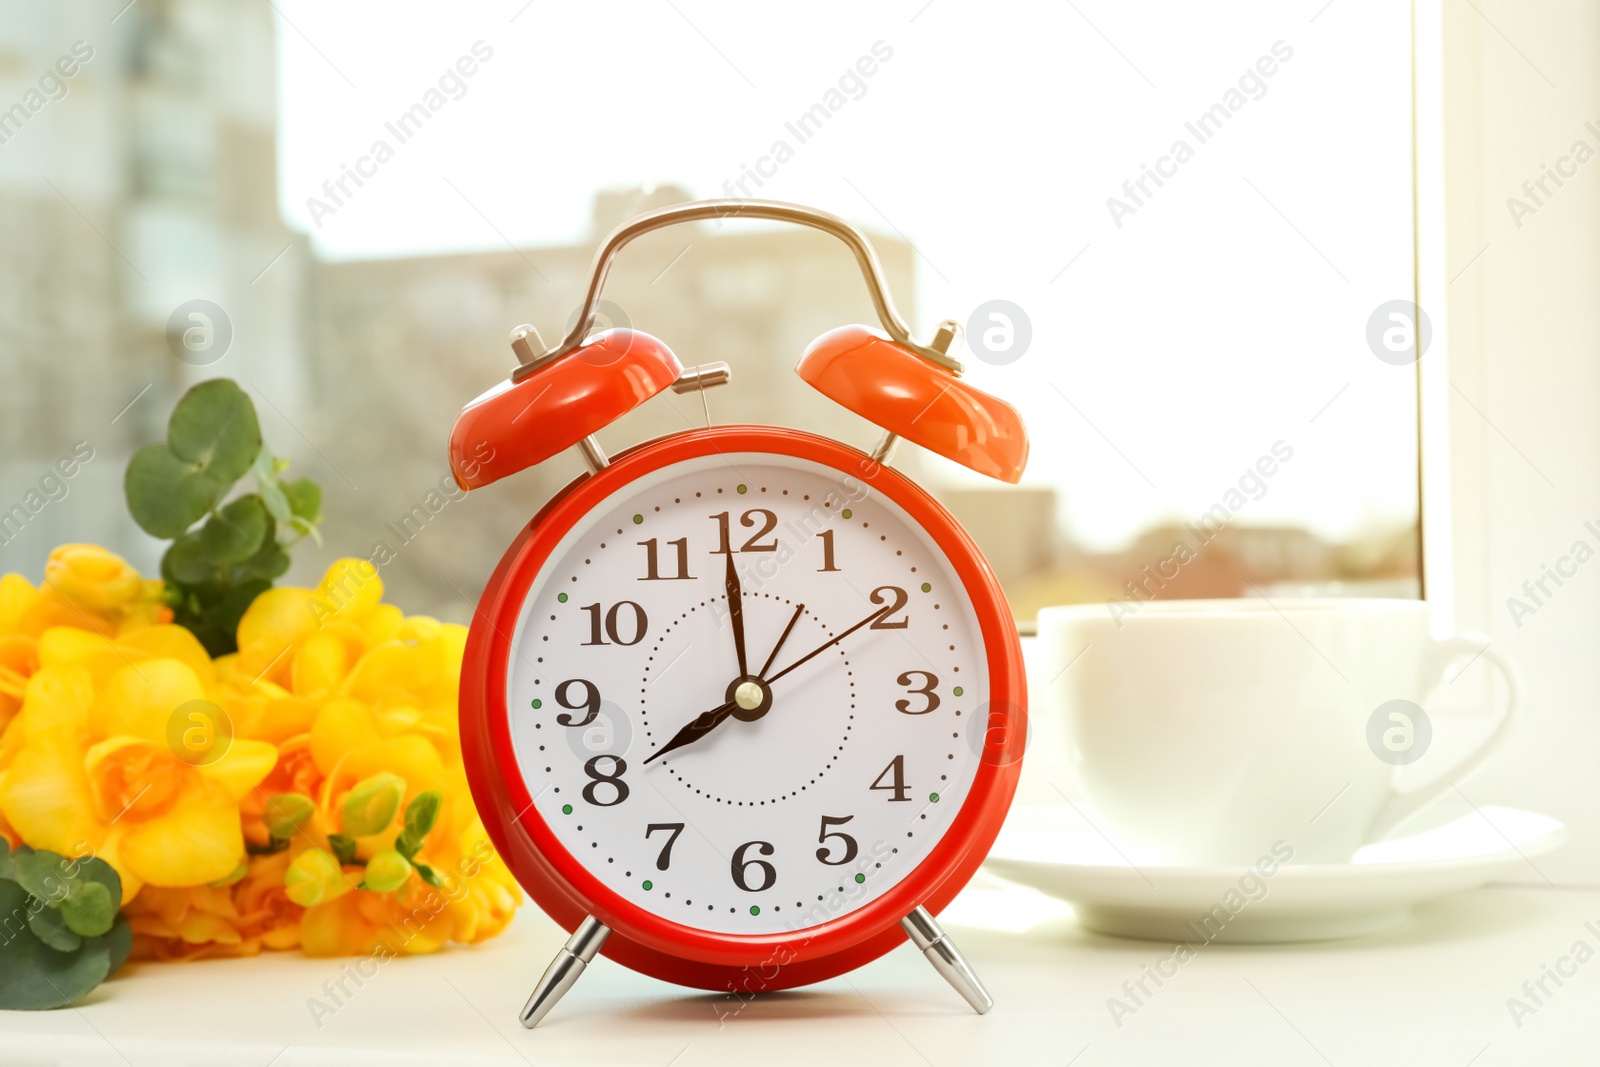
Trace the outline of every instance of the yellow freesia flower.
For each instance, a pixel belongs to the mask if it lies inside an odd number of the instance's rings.
[[[303,909],[288,899],[285,883],[285,873],[291,858],[289,853],[281,852],[275,855],[251,857],[247,876],[234,886],[234,899],[240,918],[240,929],[246,939],[256,940],[265,948],[279,950],[297,947],[300,942],[300,925]]]
[[[134,954],[141,958],[166,960],[254,954],[260,947],[247,944],[239,929],[241,921],[229,888],[204,886],[181,888],[147,886],[123,910],[134,935]]]
[[[143,580],[123,559],[96,546],[64,544],[53,551],[47,561],[44,582],[38,589],[17,573],[0,576],[0,730],[4,728],[20,707],[28,680],[40,665],[39,637],[54,627],[113,636],[169,621],[172,613],[160,604],[160,583]]]
[[[319,636],[327,639],[315,643],[313,660],[306,665],[309,696],[339,680],[341,662],[353,662],[368,646],[385,640],[399,628],[403,617],[398,608],[380,603],[383,587],[375,566],[360,559],[341,559],[332,564],[315,590],[283,586],[266,591],[253,602],[241,620],[237,633],[241,669],[255,676],[262,676],[295,692],[293,671],[298,651]],[[339,660],[332,652],[332,641],[344,645],[345,659]],[[312,669],[321,664],[330,675]]]
[[[92,545],[66,545],[53,552],[39,588],[16,575],[0,576],[0,838],[70,854],[97,854],[119,870],[137,958],[167,960],[246,955],[299,946],[307,955],[414,954],[493,937],[507,927],[521,899],[514,879],[490,846],[473,806],[462,766],[455,702],[467,630],[385,605],[376,568],[361,560],[336,560],[315,588],[273,588],[256,599],[239,623],[237,653],[213,659],[160,603],[160,583],[144,580],[120,558]],[[424,792],[439,793],[436,820],[420,846],[400,843],[406,806]],[[355,862],[341,865],[335,845],[348,828],[355,844]]]
[[[272,839],[265,821],[267,803],[270,798],[285,794],[299,795],[310,799],[319,797],[323,776],[311,756],[309,734],[302,734],[289,739],[279,746],[277,762],[266,778],[242,800],[240,809],[246,842],[251,846],[266,847]],[[307,829],[308,840],[317,840],[316,835],[326,833],[327,829],[314,825]]]
[[[137,571],[118,556],[94,545],[66,544],[51,551],[45,567],[45,585],[81,610],[114,619],[142,600],[156,599],[149,596],[149,587]]]
[[[283,950],[299,946],[302,908],[288,899],[283,881],[291,858],[287,851],[272,855],[251,857],[245,877],[230,887],[205,886],[177,889],[146,886],[124,910],[134,934],[134,959],[174,960],[257,955],[262,949]]]
[[[186,666],[203,686],[209,686],[215,679],[214,666],[204,648],[191,632],[181,626],[165,624],[140,628],[112,637],[81,629],[57,627],[44,631],[37,640],[39,668],[83,667],[88,670],[95,687],[103,686],[112,675],[125,667],[155,658],[176,660]]]
[[[310,956],[367,955],[411,955],[435,952],[447,942],[478,943],[503,933],[520,901],[520,892],[510,872],[496,856],[474,815],[476,834],[435,849],[428,858],[442,883],[435,889],[414,873],[399,893],[348,892],[327,903],[306,909],[301,931],[303,952]]]
[[[358,955],[388,956],[425,954],[437,951],[450,941],[452,922],[447,912],[448,902],[441,893],[414,877],[399,893],[349,892],[330,902],[306,909],[301,926],[301,947],[305,955],[315,957]]]
[[[198,762],[188,762],[184,739],[193,728],[189,718],[214,708],[194,668],[180,659],[150,658],[114,669],[97,689],[91,666],[79,661],[41,668],[29,684],[18,720],[24,737],[0,783],[0,812],[28,845],[78,855],[88,848],[115,867],[122,878],[125,903],[146,883],[164,887],[188,887],[215,881],[235,870],[245,853],[239,813],[239,801],[272,770],[278,753],[270,743],[242,738],[220,738]]]
[[[510,923],[520,902],[520,889],[513,875],[494,850],[480,821],[469,805],[462,808],[471,813],[471,824],[463,831],[444,837],[442,845],[430,852],[443,883],[441,888],[449,901],[448,913],[452,923],[451,940],[463,943],[475,944],[499,935]]]

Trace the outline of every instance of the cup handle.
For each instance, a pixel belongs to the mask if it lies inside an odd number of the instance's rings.
[[[1451,663],[1464,658],[1469,661],[1481,655],[1499,670],[1506,683],[1508,699],[1498,725],[1474,750],[1427,784],[1403,792],[1395,791],[1385,807],[1376,818],[1367,836],[1368,841],[1378,840],[1405,818],[1452,788],[1455,782],[1480,767],[1511,735],[1520,717],[1524,685],[1520,670],[1514,662],[1490,647],[1491,639],[1487,634],[1469,632],[1434,641],[1432,653],[1437,678],[1442,679],[1444,672]]]

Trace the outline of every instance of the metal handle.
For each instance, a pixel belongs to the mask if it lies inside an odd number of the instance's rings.
[[[612,231],[598,251],[585,300],[573,330],[554,349],[520,365],[512,376],[515,381],[579,348],[588,335],[611,264],[617,252],[635,238],[647,232],[680,223],[733,217],[772,220],[807,226],[835,236],[851,249],[860,267],[881,324],[892,339],[924,359],[956,374],[961,374],[962,365],[937,348],[915,342],[892,303],[878,258],[863,233],[833,214],[785,202],[735,199],[716,199],[679,204],[643,214]]]

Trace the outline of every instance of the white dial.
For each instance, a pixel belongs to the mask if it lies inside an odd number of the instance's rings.
[[[837,918],[882,895],[918,865],[948,831],[979,770],[988,710],[987,657],[978,621],[953,566],[929,535],[896,503],[829,467],[794,457],[748,452],[684,461],[630,482],[605,499],[561,539],[529,591],[512,642],[507,704],[516,758],[537,812],[572,856],[623,898],[672,922],[720,933],[768,934],[797,930]]]

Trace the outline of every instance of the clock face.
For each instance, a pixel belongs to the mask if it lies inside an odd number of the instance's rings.
[[[950,829],[980,770],[988,716],[988,659],[977,617],[949,558],[897,503],[829,466],[779,454],[737,452],[686,460],[649,473],[615,490],[562,537],[531,586],[511,638],[506,701],[513,750],[533,808],[569,854],[622,899],[672,922],[722,934],[779,934],[835,920],[882,896],[915,869]]]

